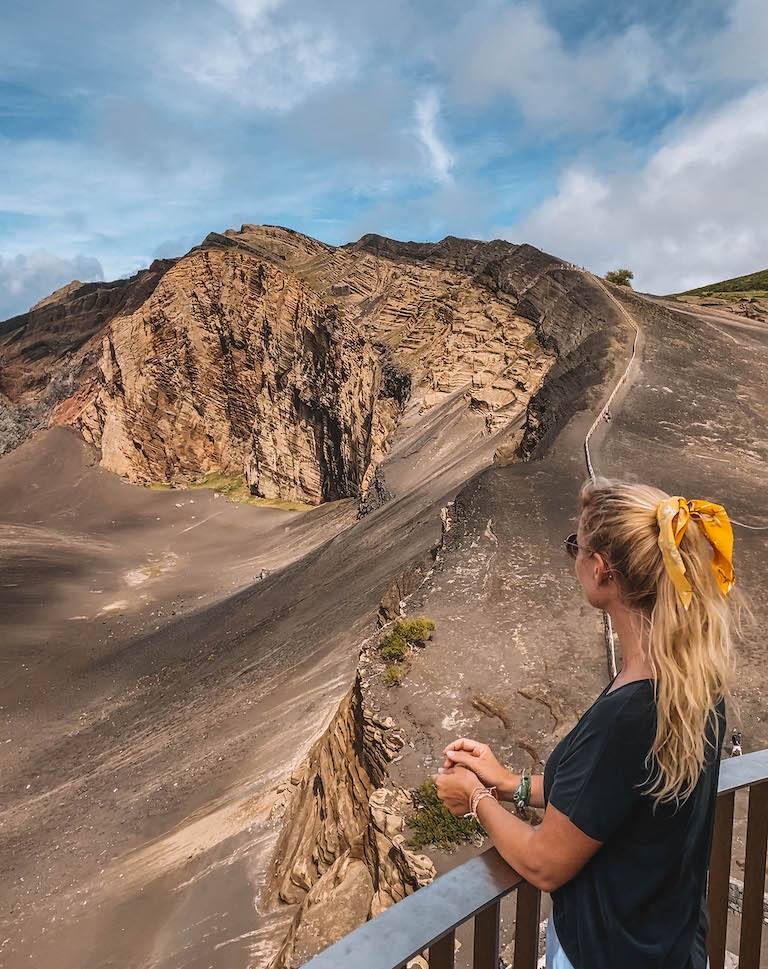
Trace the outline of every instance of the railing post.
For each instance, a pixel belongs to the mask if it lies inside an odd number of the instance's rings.
[[[768,781],[750,786],[747,827],[742,916],[739,952],[739,969],[759,969],[763,918],[766,865],[766,850],[768,842]]]
[[[452,930],[436,942],[431,945],[429,949],[429,963],[430,969],[454,969],[455,937],[455,930]]]
[[[477,914],[474,921],[473,969],[498,969],[500,952],[500,899],[497,900]]]
[[[518,887],[516,899],[516,915],[513,969],[535,969],[538,959],[538,946],[541,892],[528,882],[524,882]]]
[[[708,950],[711,969],[723,969],[725,957],[733,822],[734,804],[734,791],[720,795],[717,800],[708,884],[708,904],[710,916],[710,927],[708,937]]]

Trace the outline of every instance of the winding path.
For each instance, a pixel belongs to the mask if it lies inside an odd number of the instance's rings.
[[[634,334],[631,356],[625,368],[586,434],[584,440],[584,449],[587,471],[592,482],[596,478],[590,450],[590,439],[609,410],[620,389],[625,385],[637,356],[641,335],[641,329],[633,316],[619,300],[610,291],[601,280],[588,271],[573,266],[568,268],[581,274],[592,281],[617,307],[620,313],[633,330]],[[609,672],[612,680],[617,674],[615,637],[610,616],[604,612],[603,617],[605,643]]]

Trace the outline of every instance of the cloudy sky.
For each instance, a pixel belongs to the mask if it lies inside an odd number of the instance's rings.
[[[251,222],[283,224],[338,245],[371,230],[400,239],[435,240],[447,234],[526,241],[599,272],[630,266],[638,289],[667,293],[768,266],[768,58],[768,5],[762,0],[624,0],[506,2],[502,0],[386,0],[185,0],[116,2],[112,0],[27,0],[4,7],[0,32],[0,319],[21,311],[64,282],[130,275],[157,256],[180,255],[211,231]]]

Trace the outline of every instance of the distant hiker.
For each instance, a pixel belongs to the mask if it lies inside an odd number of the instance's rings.
[[[608,613],[622,644],[623,668],[551,753],[541,776],[514,772],[501,765],[487,745],[463,737],[445,747],[445,763],[434,777],[440,797],[453,814],[476,817],[502,856],[524,879],[553,896],[547,932],[547,968],[552,969],[703,969],[707,966],[705,888],[711,847],[721,750],[725,736],[732,642],[737,630],[733,605],[732,526],[722,505],[669,496],[655,488],[600,480],[583,486],[578,530],[564,542],[589,605]],[[512,801],[520,811],[530,806],[546,810],[537,828],[503,810],[497,800]],[[740,747],[741,735],[734,731],[734,751]]]
[[[732,746],[731,753],[731,757],[742,755],[743,752],[741,743],[742,741],[742,733],[737,730],[733,730],[731,741]]]

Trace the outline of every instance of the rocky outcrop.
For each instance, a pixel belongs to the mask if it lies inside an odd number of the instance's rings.
[[[62,408],[53,419],[76,423],[85,438],[100,448],[104,467],[135,480],[181,482],[213,470],[234,474],[244,473],[253,495],[315,503],[357,493],[369,462],[371,421],[380,383],[378,355],[367,340],[297,277],[237,249],[209,249],[193,253],[168,272],[150,299],[135,313],[114,319],[104,337],[94,385],[76,416]]]
[[[132,312],[148,299],[174,260],[157,260],[148,268],[130,278],[108,283],[70,283],[37,304],[28,312],[0,323],[0,454],[10,451],[48,423],[55,408],[74,394],[82,393],[94,371],[94,364],[98,354],[98,343],[91,342],[120,313]]]
[[[400,833],[410,800],[405,793],[380,788],[389,762],[404,744],[390,720],[383,720],[364,709],[359,678],[304,764],[278,791],[280,800],[274,811],[274,821],[282,826],[273,864],[272,884],[266,902],[299,904],[282,947],[271,969],[292,969],[434,877],[434,869],[429,859],[408,850]]]
[[[403,243],[370,234],[347,246],[334,247],[282,227],[246,225],[209,236],[182,259],[157,263],[131,280],[65,287],[24,316],[0,325],[0,349],[6,367],[0,383],[0,435],[6,450],[45,423],[71,424],[100,449],[103,466],[136,482],[184,483],[213,471],[244,476],[253,495],[311,503],[359,496],[362,514],[372,511],[391,496],[380,467],[390,449],[407,406],[417,417],[445,404],[468,416],[461,432],[468,436],[509,431],[497,454],[500,462],[524,459],[582,402],[584,388],[600,380],[617,313],[600,289],[587,275],[530,246],[447,237],[438,243]]]

